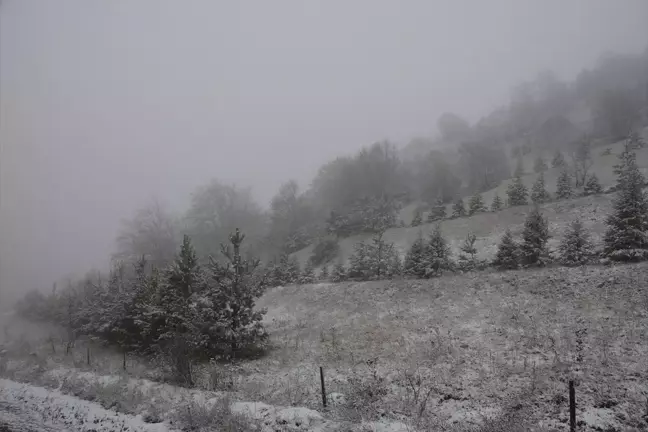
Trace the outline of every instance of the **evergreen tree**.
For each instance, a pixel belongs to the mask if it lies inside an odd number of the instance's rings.
[[[404,267],[404,272],[406,276],[417,278],[425,278],[427,275],[427,269],[428,263],[426,245],[421,233],[419,231],[419,237],[414,242],[406,254],[403,267]]]
[[[583,265],[590,261],[593,255],[593,247],[590,241],[588,233],[583,226],[579,219],[571,223],[559,245],[558,250],[558,256],[560,263],[566,266],[576,266]]]
[[[422,212],[421,207],[417,206],[414,211],[413,218],[411,223],[411,227],[415,227],[421,225],[422,223]]]
[[[526,205],[527,203],[528,192],[527,188],[522,181],[521,177],[516,177],[513,182],[510,183],[507,190],[508,200],[509,207],[510,206]]]
[[[563,153],[559,150],[556,150],[556,151],[553,157],[552,163],[552,167],[556,168],[559,167],[564,167],[566,163],[565,160]]]
[[[477,213],[486,211],[487,210],[484,203],[482,195],[478,193],[476,193],[476,194],[472,196],[469,202],[469,215],[473,215]]]
[[[204,280],[197,257],[189,236],[184,235],[180,253],[166,271],[166,283],[160,294],[159,306],[165,318],[158,335],[158,341],[160,345],[164,345],[180,337],[188,339],[193,337],[194,329],[190,315],[189,304],[189,299],[192,293],[200,291],[204,285]]]
[[[491,211],[496,212],[500,210],[503,206],[503,203],[501,199],[497,193],[496,193],[493,199],[491,206]]]
[[[643,148],[647,145],[645,141],[637,132],[633,131],[628,136],[626,140],[630,148],[630,150],[638,150]]]
[[[602,187],[596,175],[597,174],[592,174],[587,181],[584,187],[584,195],[597,195],[602,193],[603,191]]]
[[[516,177],[520,177],[524,175],[525,174],[524,170],[524,166],[522,156],[518,156],[516,166],[513,176]]]
[[[551,197],[547,191],[545,187],[545,182],[544,173],[541,171],[538,177],[532,188],[531,194],[531,198],[532,202],[537,203],[542,203],[550,201]]]
[[[301,271],[300,267],[299,262],[296,257],[290,256],[287,262],[286,272],[285,270],[286,283],[291,284],[299,283]]]
[[[352,280],[366,280],[370,279],[370,266],[368,256],[368,248],[366,242],[357,242],[354,246],[354,251],[349,260],[349,267],[347,273],[347,277]]]
[[[432,222],[441,220],[446,218],[446,206],[440,198],[439,198],[433,207],[428,215],[428,222]]]
[[[331,281],[335,283],[337,283],[342,282],[347,280],[347,272],[343,262],[341,260],[336,264],[335,264],[331,273]]]
[[[567,170],[563,170],[557,180],[557,184],[556,197],[558,199],[570,199],[573,193],[572,187],[571,178]]]
[[[468,233],[468,234],[460,248],[461,252],[459,256],[459,266],[464,270],[474,270],[477,266],[478,263],[476,258],[477,250],[475,246],[476,239],[476,235],[472,233]]]
[[[214,322],[206,322],[207,331],[202,332],[209,340],[208,344],[214,346],[208,352],[219,350],[229,357],[234,357],[240,349],[266,342],[268,336],[263,326],[262,321],[265,310],[255,308],[255,302],[263,293],[265,284],[263,278],[255,271],[259,264],[258,260],[249,261],[242,258],[240,248],[245,237],[237,228],[235,233],[230,235],[229,239],[230,245],[221,245],[221,252],[227,260],[227,264],[222,264],[211,258],[209,267],[210,275],[206,298],[210,300],[212,311],[216,314]]]
[[[528,215],[526,219],[522,236],[524,241],[520,244],[521,260],[524,265],[545,265],[548,258],[547,242],[549,238],[548,221],[542,214],[537,206],[535,206]]]
[[[519,267],[520,258],[519,255],[519,247],[513,238],[511,231],[507,228],[500,242],[496,256],[493,262],[494,266],[500,269],[515,269]]]
[[[401,269],[401,262],[393,243],[389,243],[383,240],[384,231],[374,235],[371,242],[368,246],[367,255],[371,278],[380,280],[393,277],[399,274]]]
[[[315,278],[314,267],[312,261],[308,260],[300,277],[300,283],[303,284],[311,284],[315,282]]]
[[[453,205],[453,211],[452,216],[453,218],[457,218],[462,217],[466,215],[466,211],[463,199],[459,198],[460,199],[457,199]]]
[[[636,162],[636,155],[633,150],[630,142],[626,142],[625,149],[619,156],[620,162],[614,167],[617,175],[617,194],[613,206],[613,212],[606,221],[608,227],[604,237],[604,254],[613,261],[640,261],[648,258],[648,238],[646,234],[648,227],[648,202],[642,190],[645,182],[644,178],[639,169]]]
[[[329,274],[328,265],[323,265],[320,271],[320,273],[318,279],[318,280],[322,282],[326,282],[329,281]]]
[[[547,171],[548,167],[542,156],[539,156],[535,159],[534,164],[534,171],[537,173],[542,173],[546,171]]]
[[[426,277],[440,276],[444,270],[452,270],[453,266],[450,249],[442,234],[440,224],[437,224],[428,241],[426,249],[427,261]]]

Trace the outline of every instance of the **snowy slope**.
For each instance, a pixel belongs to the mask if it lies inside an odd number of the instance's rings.
[[[143,421],[140,416],[130,416],[107,410],[96,404],[63,394],[57,391],[15,382],[10,380],[0,379],[0,425],[6,424],[13,431],[85,431],[108,432],[116,431],[125,432],[166,432],[171,430],[166,424],[148,424]]]

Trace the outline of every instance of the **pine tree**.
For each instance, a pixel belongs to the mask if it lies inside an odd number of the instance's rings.
[[[300,277],[300,283],[303,284],[311,284],[315,282],[315,278],[314,267],[312,261],[308,260]]]
[[[522,181],[521,177],[516,177],[513,182],[510,183],[507,190],[508,200],[509,206],[527,205],[528,190]]]
[[[333,269],[331,273],[331,281],[335,283],[343,282],[343,281],[347,280],[347,272],[343,262],[342,261],[338,261],[338,263],[334,265]]]
[[[428,215],[428,222],[432,222],[441,220],[446,218],[446,206],[440,198],[439,198],[433,207]]]
[[[322,282],[326,282],[329,281],[329,272],[327,264],[321,267],[320,273],[318,279],[318,280]]]
[[[528,215],[526,219],[522,236],[524,241],[520,244],[521,259],[523,265],[542,265],[546,264],[548,257],[547,242],[549,238],[548,221],[542,214],[537,206],[535,206]]]
[[[500,242],[496,256],[493,262],[494,266],[500,269],[515,269],[519,267],[520,257],[519,247],[513,238],[511,231],[507,228]]]
[[[557,180],[557,184],[556,197],[558,199],[570,199],[573,193],[572,187],[571,178],[567,170],[563,170]]]
[[[255,308],[255,301],[263,294],[265,282],[256,270],[259,264],[258,260],[249,261],[242,258],[240,249],[245,237],[237,228],[234,233],[229,236],[230,245],[221,245],[221,252],[228,262],[224,265],[212,259],[210,263],[210,282],[208,288],[208,297],[211,301],[212,310],[216,313],[217,321],[207,323],[210,345],[214,345],[229,357],[234,357],[240,349],[264,343],[268,336],[263,326],[262,321],[265,310]]]
[[[560,263],[566,266],[576,266],[583,265],[589,262],[593,255],[593,247],[590,241],[588,233],[583,226],[579,219],[571,223],[559,245],[558,250],[558,256]]]
[[[524,175],[525,174],[523,160],[521,156],[520,155],[517,159],[516,167],[513,176],[516,177],[520,177]]]
[[[349,266],[347,274],[347,277],[352,280],[369,280],[371,275],[370,270],[371,272],[368,256],[368,248],[366,242],[357,242],[354,246],[354,252],[349,258]]]
[[[460,199],[457,199],[453,205],[453,211],[452,216],[453,218],[457,218],[462,217],[466,215],[466,211],[463,199],[459,198]]]
[[[419,231],[419,236],[410,247],[405,257],[404,264],[404,272],[406,276],[417,278],[423,278],[427,276],[427,254],[425,241]]]
[[[288,260],[285,275],[286,279],[286,283],[291,284],[299,283],[301,271],[300,267],[299,262],[295,256],[291,256]]]
[[[459,256],[459,266],[464,270],[474,270],[477,266],[477,261],[476,257],[477,251],[475,244],[477,238],[475,234],[471,233],[468,233],[461,247],[460,246],[461,253]]]
[[[189,299],[192,293],[200,291],[204,285],[204,278],[194,249],[189,236],[184,235],[180,253],[166,271],[166,285],[160,294],[159,306],[166,319],[159,333],[159,344],[165,344],[179,336],[187,338],[194,337],[188,335],[194,331],[189,308]]]
[[[534,171],[537,173],[542,173],[546,171],[547,171],[548,167],[542,156],[539,156],[535,159],[534,164]]]
[[[639,261],[648,259],[648,238],[646,234],[648,227],[648,201],[642,190],[645,182],[644,178],[639,169],[636,162],[636,155],[632,149],[631,143],[627,141],[624,151],[619,155],[620,163],[614,167],[617,175],[617,194],[613,206],[613,212],[606,221],[608,227],[604,237],[604,255],[614,261]]]
[[[556,150],[556,151],[553,157],[552,163],[552,167],[556,168],[559,167],[564,167],[566,163],[565,162],[564,156],[562,152],[560,150]]]
[[[497,193],[496,193],[493,199],[491,206],[491,211],[496,212],[500,210],[503,206],[503,203],[501,199]]]
[[[415,227],[421,225],[422,223],[422,212],[421,208],[417,206],[414,211],[413,218],[411,223],[411,227]]]
[[[389,243],[383,240],[384,231],[374,235],[371,242],[368,246],[367,251],[367,255],[370,273],[371,278],[379,280],[393,277],[399,274],[401,269],[401,262],[393,243]]]
[[[603,191],[602,187],[596,175],[597,174],[592,174],[587,181],[584,187],[584,195],[597,195],[602,193]]]
[[[451,252],[449,247],[441,232],[440,224],[437,224],[428,241],[426,249],[427,266],[426,271],[426,277],[440,276],[444,270],[451,270],[453,267],[453,263],[451,259]]]
[[[545,182],[544,173],[541,171],[538,177],[532,188],[531,194],[531,198],[532,202],[537,203],[542,203],[550,201],[551,197],[547,191],[545,187]]]
[[[637,132],[633,131],[631,131],[626,140],[630,148],[630,150],[638,150],[643,148],[647,145],[645,141]]]
[[[477,213],[486,211],[487,210],[484,203],[482,195],[478,193],[476,193],[476,194],[472,196],[469,202],[469,212],[468,212],[471,216]]]

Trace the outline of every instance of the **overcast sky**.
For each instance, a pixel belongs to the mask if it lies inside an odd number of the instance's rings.
[[[282,181],[294,177],[306,186],[321,162],[386,137],[402,144],[413,136],[434,134],[436,118],[444,111],[454,111],[473,121],[507,99],[511,86],[549,67],[561,78],[571,78],[583,67],[590,67],[604,51],[638,52],[648,44],[648,0],[487,0],[462,1],[404,0],[260,0],[256,1],[178,0],[2,0],[0,10],[0,291],[46,286],[65,273],[105,265],[120,221],[154,194],[179,208],[185,206],[192,188],[214,177],[254,187],[257,197],[265,203]]]

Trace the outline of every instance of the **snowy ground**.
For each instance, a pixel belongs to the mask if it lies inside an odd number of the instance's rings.
[[[0,379],[0,425],[8,426],[10,431],[31,431],[35,432],[56,431],[133,432],[165,432],[173,431],[164,424],[146,424],[140,416],[133,416],[117,413],[111,410],[107,410],[96,404],[63,394],[61,392],[3,379]]]
[[[242,414],[251,406],[259,408],[252,416],[261,422],[261,430],[352,430],[465,431],[461,428],[499,421],[489,431],[568,431],[567,381],[574,379],[577,385],[577,417],[582,431],[637,431],[647,429],[648,363],[648,264],[597,266],[571,269],[560,267],[524,271],[471,273],[428,280],[407,280],[280,287],[267,291],[258,305],[268,309],[265,322],[271,336],[272,348],[266,357],[227,367],[213,363],[196,369],[200,389],[188,390],[153,381],[163,376],[155,366],[129,358],[127,373],[121,371],[122,355],[94,350],[91,367],[86,365],[83,345],[67,357],[58,344],[54,352],[47,340],[4,363],[4,377],[57,389],[63,393],[100,402],[103,407],[180,422],[187,421],[186,412],[203,419],[215,418],[211,405],[225,397],[232,403],[225,415]],[[322,410],[319,367],[324,367],[330,406]],[[298,420],[284,423],[296,411]]]

